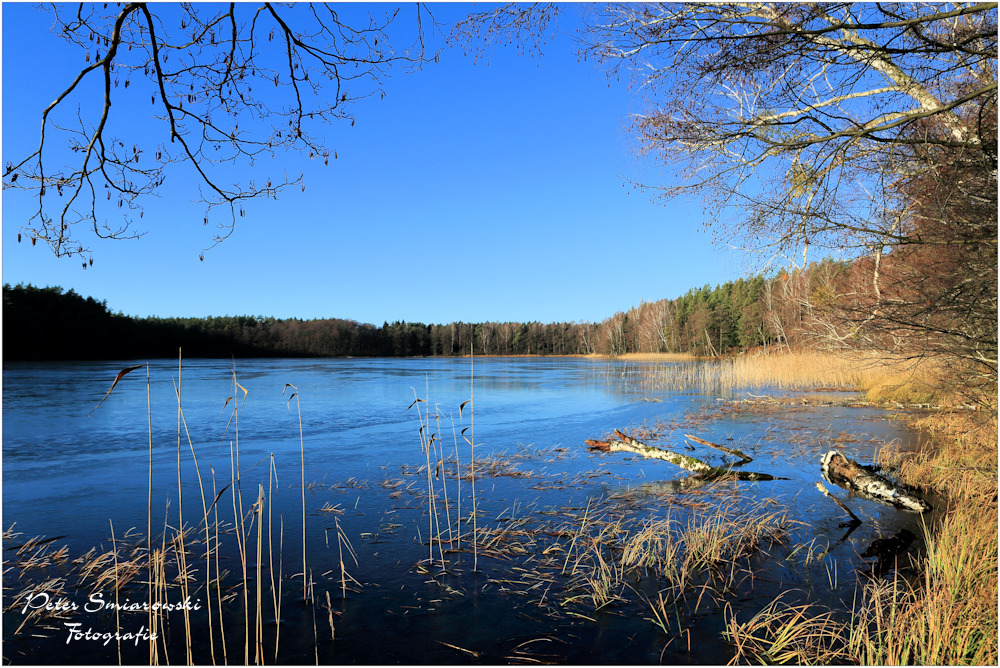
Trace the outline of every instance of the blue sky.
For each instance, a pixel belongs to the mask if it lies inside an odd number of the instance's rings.
[[[439,61],[411,74],[397,69],[382,83],[387,96],[365,99],[351,107],[357,124],[337,123],[321,129],[339,157],[327,166],[298,155],[280,156],[273,167],[304,174],[306,190],[289,189],[276,200],[250,201],[234,235],[199,260],[200,251],[211,244],[212,227],[205,228],[194,184],[182,168],[168,173],[163,197],[146,208],[139,241],[91,241],[95,265],[83,271],[79,258],[56,259],[46,247],[16,242],[20,221],[31,215],[31,200],[11,190],[3,193],[3,282],[61,286],[106,301],[112,310],[140,316],[266,315],[307,318],[338,317],[373,323],[398,320],[444,323],[455,321],[597,321],[645,300],[679,296],[690,288],[737,278],[745,269],[738,254],[713,247],[701,224],[706,214],[697,202],[664,202],[628,186],[629,180],[668,184],[676,175],[638,157],[626,129],[629,114],[642,111],[642,103],[623,81],[609,80],[596,64],[579,61],[573,41],[558,35],[537,58],[498,48],[479,62],[435,38],[443,50]],[[3,3],[3,161],[19,159],[37,145],[40,113],[78,70],[82,55],[46,31],[52,19],[29,4]],[[162,127],[140,123],[151,109],[126,98],[112,108],[111,122],[127,131],[164,132]],[[436,20],[448,27],[471,5],[432,5]],[[406,6],[397,25],[403,43],[413,37],[412,6]],[[573,7],[558,28],[570,31],[577,10]]]

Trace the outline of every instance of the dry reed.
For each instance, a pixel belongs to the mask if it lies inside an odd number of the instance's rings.
[[[622,371],[624,383],[648,391],[677,391],[694,388],[712,391],[740,389],[747,390],[764,389],[782,391],[819,388],[863,391],[872,400],[889,400],[907,404],[931,403],[940,399],[939,382],[942,370],[941,365],[933,360],[915,361],[900,357],[862,353],[830,353],[814,351],[797,351],[770,354],[740,355],[719,360],[684,363],[633,365]]]

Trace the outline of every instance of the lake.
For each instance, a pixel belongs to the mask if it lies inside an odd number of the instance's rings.
[[[4,582],[4,658],[14,663],[116,663],[148,663],[150,643],[122,635],[150,633],[148,612],[125,611],[120,618],[93,601],[123,600],[200,601],[187,620],[176,609],[160,620],[158,660],[308,663],[448,663],[530,661],[585,663],[724,663],[733,655],[722,634],[727,614],[749,617],[778,594],[848,613],[867,544],[920,522],[915,516],[831,490],[865,522],[848,534],[844,513],[817,491],[820,455],[833,447],[865,464],[883,447],[916,448],[916,437],[881,409],[839,406],[846,393],[809,393],[809,400],[775,404],[764,390],[679,388],[659,381],[684,365],[580,358],[479,358],[465,359],[195,360],[150,362],[126,374],[101,404],[118,371],[139,361],[5,364],[3,370],[3,481],[4,569],[16,565]],[[676,528],[708,526],[724,515],[738,528],[766,517],[765,538],[729,557],[730,573],[706,566],[681,585],[659,565],[623,565],[639,531],[658,521]],[[684,485],[689,473],[663,461],[587,449],[583,440],[607,437],[615,428],[640,435],[650,443],[721,465],[733,458],[685,439],[685,433],[741,450],[755,459],[743,469],[768,473],[784,480]],[[35,610],[44,599],[23,593],[49,581],[49,599],[77,605],[74,611]],[[150,588],[146,554],[165,555],[159,589]],[[182,520],[190,529],[185,550],[171,543]],[[142,565],[127,583],[120,576],[123,562]],[[303,495],[307,600],[303,604]],[[120,587],[98,574],[115,565]]]

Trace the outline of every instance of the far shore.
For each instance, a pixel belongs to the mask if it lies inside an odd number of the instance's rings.
[[[627,353],[616,356],[602,355],[595,354],[587,357],[596,357],[614,359],[629,361],[694,361],[704,359],[689,353],[669,353],[663,352],[657,353],[647,352],[645,353]]]

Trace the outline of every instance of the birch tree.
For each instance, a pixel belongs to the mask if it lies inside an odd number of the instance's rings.
[[[666,196],[691,192],[705,199],[718,233],[733,243],[776,256],[801,254],[805,265],[810,247],[863,254],[917,241],[918,227],[908,215],[910,202],[899,189],[931,167],[921,149],[934,145],[977,155],[996,179],[996,127],[990,123],[996,109],[996,4],[952,5],[913,3],[885,4],[856,3],[822,4],[744,3],[740,4],[602,5],[591,15],[584,36],[586,51],[608,65],[612,73],[630,77],[646,102],[646,110],[634,116],[632,126],[644,151],[671,168],[684,167],[678,182],[661,186]],[[996,232],[977,241],[996,245]]]

